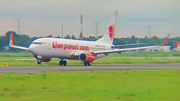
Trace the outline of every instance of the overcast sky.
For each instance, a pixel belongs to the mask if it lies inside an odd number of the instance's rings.
[[[61,35],[61,24],[65,25],[64,26],[64,35],[75,35],[77,38],[79,35],[81,26],[80,23],[80,14],[84,15],[83,16],[83,27],[84,35],[87,36],[91,35],[95,35],[95,22],[98,22],[98,35],[103,35],[105,32],[111,18],[115,10],[119,10],[118,20],[116,29],[116,33],[115,37],[130,37],[134,35],[138,37],[143,37],[149,34],[149,26],[151,26],[151,36],[156,35],[160,37],[166,37],[168,33],[171,33],[171,37],[175,37],[180,36],[180,0],[0,0],[0,35],[4,35],[5,32],[9,30],[13,30],[17,31],[17,24],[16,18],[21,18],[21,33],[26,34],[30,36],[45,36],[51,34],[54,36]]]

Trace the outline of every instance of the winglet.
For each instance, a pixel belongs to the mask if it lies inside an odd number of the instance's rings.
[[[9,44],[11,47],[13,44],[13,32],[10,37]]]
[[[168,40],[170,36],[170,32],[164,41],[162,45],[166,45],[167,44],[167,40]]]

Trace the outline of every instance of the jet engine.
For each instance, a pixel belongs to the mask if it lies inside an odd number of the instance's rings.
[[[84,52],[85,53],[81,53],[79,56],[79,60],[83,61],[84,62],[90,62],[94,61],[95,57],[92,53]]]
[[[44,57],[37,55],[33,57],[37,58],[36,59],[41,61],[42,62],[47,62],[51,61],[51,58],[47,57]]]

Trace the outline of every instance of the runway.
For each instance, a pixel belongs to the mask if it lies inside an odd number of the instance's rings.
[[[55,71],[59,72],[66,71],[89,71],[106,70],[136,70],[149,69],[153,70],[158,69],[180,69],[180,63],[174,63],[170,64],[130,64],[114,65],[100,65],[84,66],[60,66],[62,67],[58,66],[30,66],[14,67],[0,67],[0,73],[6,73],[10,72],[17,73],[34,73],[46,71]]]

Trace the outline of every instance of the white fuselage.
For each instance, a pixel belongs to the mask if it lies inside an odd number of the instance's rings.
[[[176,52],[180,51],[180,48],[174,48],[171,50],[176,51],[178,51]]]
[[[148,51],[153,52],[169,52],[171,47],[172,46],[161,46],[159,47],[148,49],[145,50],[147,51],[150,52]]]
[[[53,38],[40,38],[35,40],[30,44],[29,48],[31,53],[35,55],[39,55],[43,57],[58,58],[67,59],[71,59],[71,55],[77,53],[89,52],[96,51],[107,50],[111,50],[111,44],[96,42],[91,41],[73,40],[69,39]],[[104,54],[100,54],[98,55],[102,55]]]

